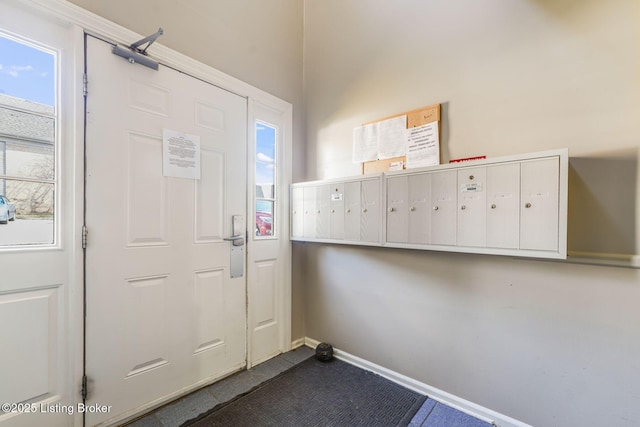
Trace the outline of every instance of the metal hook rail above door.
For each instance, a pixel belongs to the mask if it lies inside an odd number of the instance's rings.
[[[127,48],[116,45],[113,48],[112,52],[117,55],[126,59],[133,64],[137,63],[158,71],[159,64],[155,61],[148,57],[146,52],[149,47],[155,42],[157,38],[163,35],[163,29],[159,28],[157,32],[132,44]],[[148,44],[142,50],[140,46],[145,44],[146,42]]]

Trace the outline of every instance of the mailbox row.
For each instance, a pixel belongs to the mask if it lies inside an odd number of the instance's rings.
[[[387,246],[392,247],[566,259],[567,188],[568,162],[567,150],[556,150],[549,152],[537,153],[420,169],[415,169],[334,180],[292,184],[291,239],[296,240]]]

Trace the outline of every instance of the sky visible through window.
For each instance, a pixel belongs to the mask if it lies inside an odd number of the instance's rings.
[[[256,127],[256,185],[274,185],[274,168],[275,146],[275,128],[259,124]]]
[[[55,179],[55,124],[54,109],[35,105],[35,103],[51,107],[55,106],[56,87],[55,54],[25,42],[19,42],[0,31],[0,113],[2,117],[0,124],[3,134],[10,136],[0,141],[0,193],[10,201],[15,213],[9,214],[0,226],[0,246],[47,245],[55,243]],[[30,102],[17,102],[13,98]]]
[[[275,188],[275,167],[276,145],[276,128],[260,123],[256,123],[256,173],[255,177],[256,193],[256,231],[258,236],[272,236],[274,231],[271,226],[273,219],[274,212]]]
[[[16,42],[0,35],[0,93],[11,96],[53,106],[55,97],[54,70],[54,55],[21,43]]]

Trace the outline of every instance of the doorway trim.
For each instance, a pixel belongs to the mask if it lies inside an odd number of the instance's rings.
[[[284,113],[293,111],[291,104],[264,91],[225,73],[185,55],[162,45],[160,40],[153,45],[153,59],[161,63],[174,68],[226,90],[259,102]],[[99,38],[123,45],[127,45],[143,36],[116,24],[64,0],[24,0],[51,15],[77,25],[89,34],[95,35]]]

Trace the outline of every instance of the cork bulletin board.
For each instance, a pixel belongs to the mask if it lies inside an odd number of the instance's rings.
[[[440,132],[441,108],[440,104],[433,105],[401,113],[370,122],[364,123],[363,125],[371,124],[406,115],[407,119],[407,129],[424,125],[433,122],[437,122],[439,133]],[[401,156],[388,159],[369,161],[362,163],[362,174],[385,172],[389,171],[390,164],[397,162],[406,162],[406,156]]]

